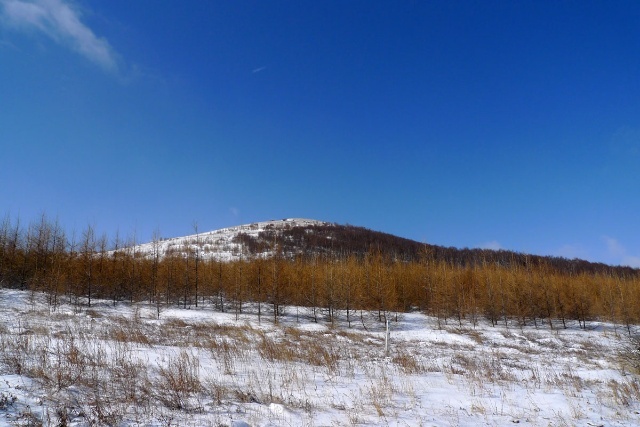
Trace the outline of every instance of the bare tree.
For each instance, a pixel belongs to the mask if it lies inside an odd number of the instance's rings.
[[[193,221],[193,226],[196,236],[195,260],[195,306],[198,307],[198,303],[199,269],[199,265],[201,248],[197,221]]]
[[[152,285],[152,299],[156,306],[157,317],[159,320],[161,309],[161,299],[159,294],[158,279],[159,274],[160,252],[160,234],[158,229],[153,231],[152,242],[152,273],[151,277]]]
[[[94,271],[93,271],[96,248],[94,226],[88,225],[86,229],[83,231],[81,245],[79,249],[80,253],[82,281],[84,291],[86,294],[89,308],[91,305],[92,291],[94,276]]]

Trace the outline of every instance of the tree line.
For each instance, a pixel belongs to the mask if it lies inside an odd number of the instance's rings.
[[[396,259],[407,261],[419,261],[427,249],[431,258],[461,267],[469,267],[491,263],[514,268],[536,265],[550,266],[556,271],[574,274],[591,273],[619,276],[637,275],[639,270],[624,266],[614,266],[577,259],[569,259],[562,257],[531,255],[505,250],[498,250],[448,247],[421,243],[413,240],[356,226],[328,224],[304,226],[286,226],[278,231],[273,227],[261,231],[257,237],[240,233],[238,239],[250,254],[257,255],[269,248],[278,233],[284,253],[297,253],[302,247],[302,251],[324,254],[346,254],[363,256],[375,248]]]
[[[582,261],[558,264],[557,259],[491,251],[474,251],[472,257],[455,256],[439,247],[421,244],[404,253],[398,242],[387,247],[372,234],[357,245],[359,228],[321,229],[317,233],[292,230],[298,241],[268,230],[259,242],[241,236],[243,256],[238,261],[224,262],[204,258],[198,241],[170,254],[161,254],[160,237],[153,237],[152,252],[141,253],[133,242],[96,235],[94,227],[89,226],[70,238],[59,224],[43,215],[40,219],[25,225],[6,216],[0,227],[0,286],[44,292],[52,308],[64,301],[90,307],[96,299],[108,300],[112,303],[141,301],[153,303],[159,316],[164,308],[172,306],[190,307],[202,305],[238,315],[249,309],[276,322],[289,306],[309,307],[313,320],[333,322],[339,319],[350,323],[363,321],[363,312],[373,313],[380,322],[403,312],[418,310],[436,317],[441,324],[471,322],[475,325],[482,318],[495,325],[512,322],[554,328],[566,327],[572,321],[585,328],[593,320],[613,321],[631,330],[631,326],[640,323],[640,275],[637,269],[586,264],[580,269]],[[349,237],[344,245],[334,235],[340,232]],[[262,251],[269,249],[270,257],[256,250],[258,243]],[[303,239],[316,241],[316,245],[303,244]],[[335,238],[324,239],[332,232]],[[294,247],[304,249],[295,253]]]

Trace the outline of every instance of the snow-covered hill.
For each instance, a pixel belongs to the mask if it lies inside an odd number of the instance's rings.
[[[188,256],[202,260],[233,261],[257,257],[270,258],[276,250],[287,258],[300,254],[313,255],[328,255],[339,258],[348,255],[363,256],[372,250],[377,251],[392,259],[418,261],[426,255],[436,260],[457,265],[478,265],[495,264],[503,267],[529,265],[548,265],[560,272],[585,273],[590,274],[597,273],[625,277],[638,275],[639,270],[626,267],[616,267],[575,259],[525,254],[504,250],[491,250],[447,247],[416,241],[388,233],[351,225],[344,225],[311,219],[290,218],[286,219],[263,221],[178,237],[158,240],[119,250],[137,256],[163,258],[170,255]]]
[[[293,218],[278,220],[272,220],[241,225],[180,237],[165,239],[138,245],[127,250],[145,256],[152,257],[157,253],[161,258],[173,254],[197,254],[202,259],[213,259],[223,261],[231,261],[238,260],[247,255],[246,250],[243,250],[241,235],[248,236],[256,240],[263,232],[274,231],[276,235],[280,235],[282,231],[296,227],[305,227],[331,225],[331,223],[311,219]],[[269,256],[271,252],[271,245],[263,251],[262,256]]]

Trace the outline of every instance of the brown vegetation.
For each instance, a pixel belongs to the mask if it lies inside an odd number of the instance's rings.
[[[241,237],[249,254],[268,247],[277,254],[268,258],[248,255],[239,261],[226,263],[205,259],[196,251],[186,248],[184,252],[160,254],[156,237],[153,254],[141,254],[131,244],[123,245],[118,238],[109,246],[107,236],[96,236],[93,227],[87,227],[80,235],[80,241],[69,240],[60,226],[43,217],[25,227],[7,216],[0,226],[0,286],[46,292],[50,306],[55,309],[61,297],[76,304],[90,306],[96,298],[118,301],[148,301],[154,303],[159,317],[165,306],[176,305],[187,307],[205,302],[222,311],[241,313],[251,302],[260,315],[270,316],[276,324],[286,306],[313,306],[313,319],[333,323],[338,315],[350,324],[359,321],[361,310],[374,311],[381,322],[401,311],[420,310],[434,316],[443,324],[488,319],[494,324],[516,320],[520,323],[554,328],[566,326],[567,321],[577,321],[584,329],[591,320],[607,320],[629,327],[640,322],[640,275],[638,270],[551,258],[529,256],[502,251],[460,250],[425,245],[354,227],[325,226],[293,227],[280,236],[268,229],[258,242],[247,236]]]

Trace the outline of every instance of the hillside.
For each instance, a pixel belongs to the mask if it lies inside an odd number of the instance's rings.
[[[376,252],[400,261],[419,261],[426,258],[439,262],[445,262],[462,267],[489,264],[511,267],[548,266],[559,272],[574,274],[608,274],[618,276],[638,276],[640,270],[628,267],[614,266],[577,259],[568,259],[560,257],[533,255],[504,250],[477,249],[448,247],[419,242],[386,233],[352,225],[343,225],[311,219],[291,218],[279,220],[272,220],[241,225],[180,237],[165,239],[139,245],[129,250],[151,258],[155,252],[161,257],[174,254],[185,254],[198,255],[200,259],[211,259],[219,261],[236,261],[253,257],[269,258],[277,252],[289,258],[297,256],[327,256],[331,258],[342,258],[354,255],[362,258],[366,253]]]
[[[290,230],[304,230],[313,228],[330,226],[330,223],[314,220],[297,218],[297,219],[272,220],[241,225],[180,237],[168,238],[135,246],[128,250],[151,257],[157,252],[160,257],[175,254],[197,254],[203,259],[212,259],[220,261],[237,261],[249,255],[259,255],[266,257],[272,254],[273,237],[277,236],[281,238],[289,234]]]

